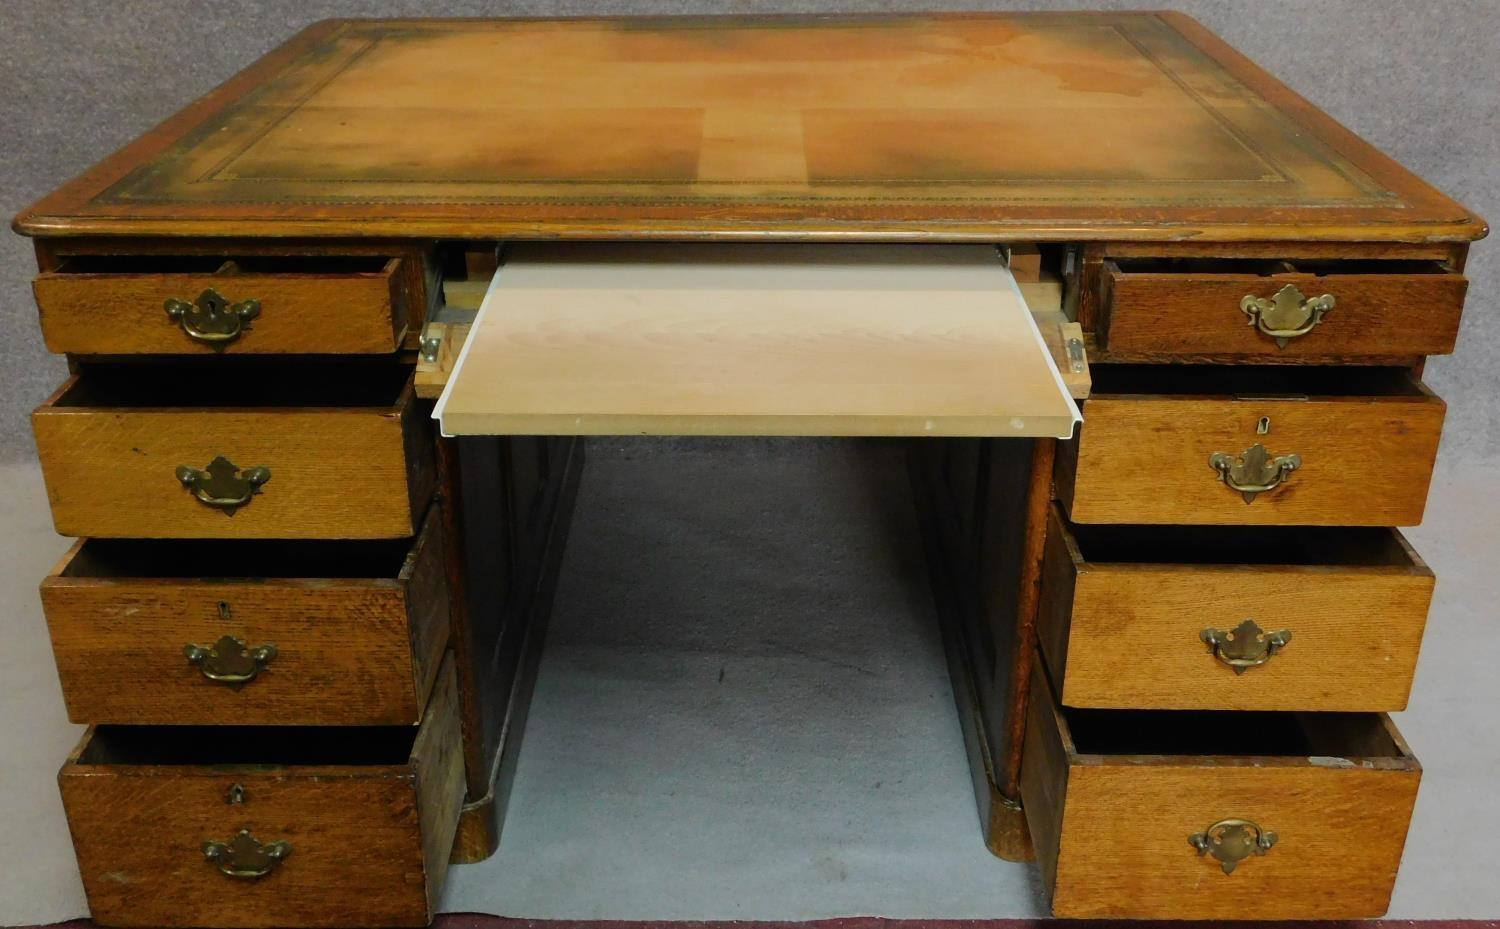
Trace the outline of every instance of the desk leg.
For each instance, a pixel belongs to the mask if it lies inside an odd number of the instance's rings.
[[[1055,448],[1055,439],[1029,440],[953,440],[913,443],[910,468],[935,600],[987,846],[999,857],[1019,861],[1034,858],[1025,818],[1019,804],[1019,762],[1024,733],[1025,709]]]
[[[485,859],[498,847],[556,582],[583,463],[583,441],[572,437],[550,438],[508,437],[440,439],[438,450],[439,489],[448,555],[453,647],[457,661],[468,794],[451,859],[461,863]]]

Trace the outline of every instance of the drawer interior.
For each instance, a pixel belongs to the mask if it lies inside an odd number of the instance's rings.
[[[1200,277],[1208,275],[1251,276],[1271,276],[1285,274],[1326,275],[1433,274],[1437,275],[1452,273],[1452,269],[1441,261],[1418,259],[1304,259],[1150,257],[1148,258],[1114,258],[1111,263],[1121,274],[1176,274]]]
[[[1244,366],[1119,364],[1092,365],[1093,397],[1108,394],[1142,394],[1160,396],[1223,396],[1228,398],[1283,399],[1323,397],[1379,397],[1415,398],[1431,396],[1407,368],[1388,366],[1361,366],[1339,367],[1283,365]]]
[[[1379,566],[1415,570],[1421,566],[1398,532],[1374,527],[1213,526],[1072,524],[1067,531],[1083,561],[1093,563],[1219,565]]]
[[[230,276],[244,274],[288,276],[307,275],[319,276],[336,275],[382,274],[395,259],[377,255],[363,256],[236,255],[232,256],[202,255],[79,255],[66,258],[51,273],[61,275],[181,274]]]
[[[98,725],[76,755],[76,765],[216,766],[398,766],[408,764],[420,728],[414,726],[329,726],[310,727],[248,726],[136,726]]]
[[[1395,738],[1383,714],[1243,711],[1155,710],[1112,710],[1060,708],[1065,743],[1071,740],[1070,754],[1104,756],[1194,756],[1196,764],[1203,764],[1201,756],[1240,757],[1296,757],[1342,759],[1381,759],[1412,760],[1409,750]]]
[[[51,404],[56,408],[98,407],[198,409],[233,408],[379,408],[397,405],[411,377],[410,367],[372,364],[243,363],[241,359],[215,358],[156,364],[83,364],[73,382]]]
[[[210,543],[194,540],[125,540],[89,539],[80,544],[57,575],[64,578],[256,579],[275,578],[398,579],[412,551],[411,539],[335,542],[297,541],[221,540]]]

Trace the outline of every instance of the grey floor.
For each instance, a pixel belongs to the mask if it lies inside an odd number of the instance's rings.
[[[502,848],[487,862],[452,869],[443,908],[526,917],[609,919],[804,919],[843,915],[947,918],[1039,915],[1041,908],[1034,868],[997,861],[981,845],[962,745],[924,579],[900,455],[879,442],[593,443]],[[1500,627],[1494,624],[1500,509],[1489,468],[1441,461],[1425,526],[1407,533],[1440,577],[1412,706],[1397,719],[1427,769],[1390,916],[1401,918],[1500,917],[1500,884],[1489,875],[1500,812],[1493,790],[1500,749],[1494,714]],[[47,922],[86,912],[52,779],[79,730],[65,721],[34,586],[67,544],[51,533],[38,474],[30,465],[0,468],[0,592],[9,608],[0,614],[0,824],[0,925]]]

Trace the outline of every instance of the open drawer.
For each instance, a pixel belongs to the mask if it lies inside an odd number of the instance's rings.
[[[1404,356],[1452,353],[1467,287],[1466,278],[1441,262],[1420,260],[1279,261],[1256,259],[1118,259],[1105,262],[1100,285],[1105,334],[1102,340],[1113,355],[1236,355],[1274,357],[1327,356]]]
[[[1010,271],[994,248],[984,246],[662,245],[569,244],[516,246],[506,253],[434,411],[445,434],[864,435],[937,436],[1069,436],[1078,417],[1075,403]]]
[[[166,256],[74,256],[35,278],[33,285],[46,344],[50,351],[79,354],[377,354],[393,352],[401,342],[408,324],[409,280],[402,259],[377,256],[253,256],[249,257]]]
[[[88,539],[78,542],[40,588],[69,718],[76,722],[149,725],[409,725],[419,722],[448,641],[449,604],[438,507],[433,505],[417,538],[379,541],[125,540]]]
[[[1433,574],[1396,530],[1375,527],[1129,526],[1070,524],[1054,505],[1047,532],[1037,633],[1040,649],[1065,706],[1124,709],[1399,711],[1407,705],[1434,584]]]
[[[1133,365],[1094,365],[1093,388],[1078,437],[1059,448],[1056,488],[1071,520],[1081,523],[1411,526],[1422,521],[1446,406],[1406,369],[1381,367]]]
[[[382,539],[414,536],[431,497],[433,477],[430,425],[417,408],[409,366],[374,364],[287,364],[228,359],[218,362],[86,364],[32,415],[33,427],[56,530],[66,536],[116,538]]]
[[[1257,920],[1370,918],[1382,915],[1388,907],[1422,770],[1388,717],[1381,714],[1065,710],[1058,706],[1043,670],[1032,677],[1021,777],[1022,802],[1055,916],[1082,918]]]
[[[448,863],[465,791],[453,661],[445,661],[421,727],[306,728],[218,726],[92,727],[59,773],[59,784],[93,921],[98,925],[264,929],[268,927],[421,927],[430,923]]]

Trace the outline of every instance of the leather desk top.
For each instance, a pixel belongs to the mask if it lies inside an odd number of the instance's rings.
[[[1342,128],[1189,18],[1176,13],[952,15],[948,16],[691,18],[608,20],[337,20],[315,24],[167,122],[19,216],[15,228],[31,235],[223,235],[375,237],[579,237],[1120,240],[1470,240],[1485,234],[1483,222]]]

